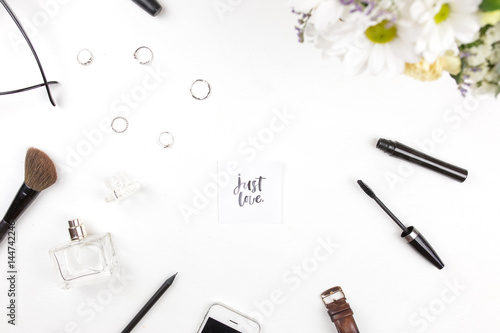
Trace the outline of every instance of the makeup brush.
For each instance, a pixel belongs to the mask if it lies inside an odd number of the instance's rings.
[[[57,179],[57,173],[53,161],[43,152],[33,147],[28,149],[25,161],[25,180],[0,224],[0,245],[7,234],[10,227],[13,226],[18,219],[41,192],[54,184]]]
[[[363,181],[359,180],[358,179],[357,183],[366,194],[377,202],[377,203],[391,218],[403,231],[401,237],[405,239],[409,244],[423,256],[435,266],[439,269],[443,269],[444,265],[440,258],[424,237],[424,236],[419,233],[417,229],[412,226],[406,227],[385,205],[375,194],[372,189],[367,186]]]

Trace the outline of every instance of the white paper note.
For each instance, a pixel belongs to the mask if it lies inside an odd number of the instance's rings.
[[[219,215],[219,221],[222,223],[282,223],[282,194],[283,172],[283,164],[275,161],[257,161],[249,163],[237,163],[235,168],[235,161],[218,163]],[[229,169],[234,172],[228,172]]]

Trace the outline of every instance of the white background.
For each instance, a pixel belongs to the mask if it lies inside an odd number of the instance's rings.
[[[6,325],[7,280],[0,278],[1,332],[119,332],[168,276],[180,272],[174,285],[139,325],[135,331],[195,333],[209,304],[218,300],[247,313],[261,313],[265,332],[334,332],[319,295],[322,291],[337,285],[343,286],[361,331],[397,333],[494,332],[499,325],[499,208],[498,201],[500,140],[498,102],[488,100],[466,106],[449,77],[426,85],[406,77],[344,76],[338,63],[323,60],[315,47],[297,43],[294,28],[296,20],[285,1],[233,1],[233,10],[219,15],[214,0],[163,2],[165,13],[152,19],[129,0],[70,0],[53,10],[52,19],[38,21],[33,40],[49,79],[62,82],[52,90],[59,106],[51,107],[43,90],[0,98],[1,185],[0,205],[5,211],[22,182],[25,150],[33,145],[47,152],[61,169],[59,182],[44,193],[18,222],[18,326]],[[285,165],[283,220],[281,225],[219,225],[215,198],[186,221],[179,208],[193,205],[195,193],[211,186],[217,160],[251,159],[248,138],[258,136],[270,123],[278,109],[296,116],[257,153],[255,159],[282,161]],[[78,217],[85,221],[90,233],[111,232],[122,268],[131,276],[122,290],[111,295],[107,285],[64,291],[57,288],[46,251],[68,240],[66,220]],[[462,184],[416,166],[410,173],[404,164],[373,147],[380,136],[417,147],[437,131],[445,134],[438,144],[427,144],[435,156],[469,169],[469,179]],[[11,40],[18,32],[2,8],[0,12],[0,90],[4,91],[42,82],[28,48]],[[79,162],[70,152],[88,143],[85,132],[98,130],[100,122],[118,115],[114,110],[124,95],[130,95],[157,66],[169,75],[126,115],[131,125],[125,134],[104,134]],[[440,272],[400,240],[397,226],[354,183],[361,177],[407,225],[415,225],[433,245],[447,266]],[[122,168],[143,184],[143,190],[128,201],[106,205],[104,179]],[[32,21],[44,10],[38,1],[9,1],[18,14]],[[211,82],[213,93],[206,101],[195,101],[189,94],[190,84],[199,77]],[[156,58],[148,67],[137,64],[132,56],[137,46],[150,46]],[[338,242],[338,248],[316,265],[314,255],[320,240]],[[168,129],[177,139],[172,149],[164,150],[155,142],[159,133]],[[95,62],[86,68],[76,63],[75,56],[82,47],[92,50]],[[6,244],[1,244],[0,255],[2,271],[6,270]],[[446,280],[463,286],[467,289],[449,292]],[[281,291],[280,304],[268,305],[274,292]],[[292,274],[293,267],[305,265],[309,273]],[[419,311],[430,308],[431,317],[425,321]],[[400,179],[393,185],[386,179],[399,173]]]

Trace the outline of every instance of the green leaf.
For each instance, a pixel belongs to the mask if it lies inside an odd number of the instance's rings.
[[[475,40],[477,41],[467,44],[463,44],[459,46],[459,50],[462,51],[469,49],[473,47],[476,47],[485,43],[481,40]]]
[[[498,97],[500,94],[500,84],[497,88],[496,94],[495,97]]]
[[[480,36],[483,37],[485,36],[487,31],[494,26],[490,24],[488,24],[484,26],[480,29]]]
[[[500,9],[500,0],[483,0],[482,4],[480,5],[480,9],[486,12],[488,12],[498,10]]]

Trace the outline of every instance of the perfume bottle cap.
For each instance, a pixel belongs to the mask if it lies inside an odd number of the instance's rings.
[[[85,227],[80,221],[79,219],[68,220],[69,227],[69,231],[72,242],[74,240],[79,240],[84,238],[88,235],[87,234]]]
[[[122,171],[116,173],[112,176],[105,179],[105,183],[107,187],[110,191],[110,193],[105,199],[106,202],[111,202],[120,200],[138,191],[141,185],[137,182],[130,178],[126,172]]]

